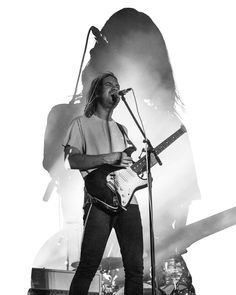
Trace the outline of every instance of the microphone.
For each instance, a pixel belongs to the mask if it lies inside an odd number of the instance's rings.
[[[126,88],[128,89],[124,89],[114,93],[111,95],[113,102],[117,102],[118,99],[119,101],[119,96],[123,96],[128,93],[128,92],[132,90],[132,88]]]
[[[128,89],[124,89],[117,92],[118,95],[122,96],[126,94],[133,89],[131,88],[126,88]]]
[[[99,41],[105,43],[103,42],[108,43],[107,38],[103,35],[102,34],[95,26],[92,26],[91,29],[92,32],[95,37],[95,38],[97,41],[98,43]]]

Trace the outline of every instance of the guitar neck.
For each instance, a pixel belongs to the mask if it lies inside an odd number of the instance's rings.
[[[158,155],[170,145],[186,132],[186,128],[182,125],[181,125],[180,129],[179,129],[165,140],[154,149],[155,152],[157,156]],[[138,174],[142,172],[146,171],[146,158],[144,155],[143,157],[132,165],[131,168],[134,171]],[[158,162],[153,154],[151,156],[151,167],[155,165]]]

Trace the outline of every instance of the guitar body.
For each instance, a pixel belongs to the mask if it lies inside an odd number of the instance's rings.
[[[115,213],[126,209],[131,201],[135,191],[139,190],[147,186],[147,180],[140,177],[146,169],[146,160],[144,156],[142,158],[127,168],[119,167],[121,166],[104,165],[89,173],[85,178],[85,186],[87,191],[93,198],[96,205],[109,212]],[[154,152],[156,156],[186,132],[185,128],[182,124],[179,130],[178,130],[155,148],[153,152]],[[124,152],[130,157],[135,149],[134,147],[129,147]],[[152,153],[151,166],[155,165],[158,161]]]
[[[126,209],[132,199],[134,192],[147,186],[147,181],[141,178],[130,168],[122,168],[114,166],[109,165],[105,165],[93,171],[86,176],[85,181],[85,186],[87,191],[95,200],[95,204],[101,208],[114,213],[119,212]]]

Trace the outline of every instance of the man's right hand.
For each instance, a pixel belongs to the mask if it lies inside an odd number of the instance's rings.
[[[112,152],[114,153],[110,153],[106,155],[105,155],[104,159],[107,165],[108,164],[113,165],[117,165],[123,167],[129,167],[132,163],[132,158],[128,156],[125,152]]]

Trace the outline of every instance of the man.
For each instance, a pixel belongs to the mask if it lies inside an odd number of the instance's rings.
[[[117,79],[114,74],[109,72],[102,75],[92,81],[88,96],[84,114],[73,121],[66,138],[65,157],[68,161],[71,169],[79,169],[84,178],[93,170],[106,164],[111,165],[118,165],[121,167],[127,167],[132,163],[132,159],[124,151],[128,144],[127,132],[112,119],[112,114],[114,109],[118,104],[120,99],[118,93],[120,87]],[[131,201],[126,211],[124,210],[116,214],[110,213],[98,207],[92,196],[85,190],[84,217],[84,234],[81,249],[81,255],[79,264],[71,284],[69,295],[87,295],[90,284],[100,264],[110,232],[114,228],[117,236],[122,256],[125,273],[125,295],[139,295],[143,294],[143,241],[141,219],[138,205],[135,196]]]

